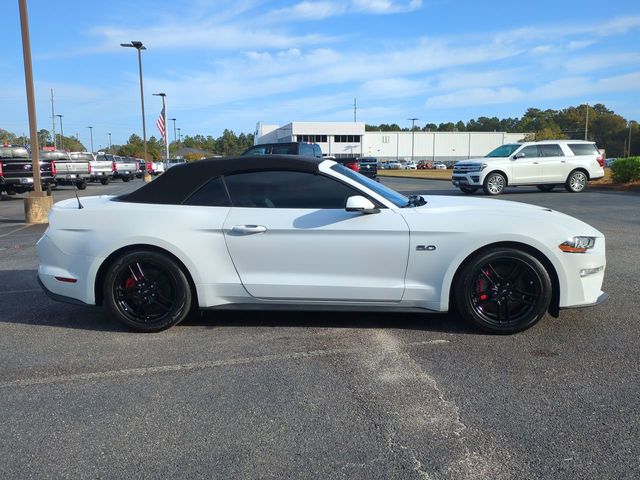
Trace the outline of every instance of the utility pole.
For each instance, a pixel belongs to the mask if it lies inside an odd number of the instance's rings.
[[[51,99],[52,119],[52,134],[54,146],[54,150],[57,149],[56,131],[55,128],[55,116],[54,101],[54,97],[53,88],[51,88]]]
[[[59,114],[56,114],[56,117],[58,117],[60,122],[60,149],[63,150],[64,150],[64,137],[63,132],[62,119],[63,115]]]
[[[176,118],[170,118],[169,120],[173,122],[174,141],[175,144],[177,139],[176,134]]]
[[[628,157],[632,156],[631,155],[631,134],[633,122],[630,119],[629,123],[629,127],[628,146]]]
[[[417,118],[409,118],[408,120],[412,121],[412,126],[411,130],[412,134],[412,151],[411,160],[413,163],[414,159],[414,139],[415,129],[414,131],[415,125],[415,121],[419,119]]]
[[[86,127],[90,130],[90,135],[91,153],[95,152],[94,151],[93,140],[93,132],[92,134],[93,127],[91,126]]]
[[[357,122],[357,102],[355,96],[354,99],[354,123]]]
[[[584,140],[588,140],[588,126],[589,110],[589,106],[590,105],[586,104],[586,111],[585,130],[585,135]]]

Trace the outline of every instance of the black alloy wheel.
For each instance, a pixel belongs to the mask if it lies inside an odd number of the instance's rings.
[[[554,184],[543,184],[541,185],[537,185],[537,189],[543,192],[549,192],[553,190],[554,189],[556,185]]]
[[[454,293],[457,307],[462,316],[486,332],[501,334],[510,334],[524,330],[532,326],[542,318],[548,309],[552,294],[552,284],[548,273],[539,260],[526,252],[509,248],[498,248],[480,254],[465,266],[457,280]]]
[[[138,251],[125,254],[109,267],[104,285],[104,297],[108,307],[118,320],[137,331],[152,332],[163,330],[177,324],[186,318],[191,310],[193,297],[189,283],[184,273],[174,260],[163,254],[152,251]]]
[[[479,188],[480,187],[472,187],[466,186],[463,186],[459,187],[462,192],[466,194],[472,194],[476,192]]]

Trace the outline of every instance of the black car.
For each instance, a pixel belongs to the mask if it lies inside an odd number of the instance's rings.
[[[244,156],[277,155],[297,155],[318,158],[322,158],[322,152],[319,145],[314,143],[298,142],[289,142],[285,143],[272,143],[256,145],[248,149],[241,154]]]
[[[378,165],[377,158],[373,157],[343,157],[335,158],[331,157],[330,159],[345,166],[346,167],[372,179],[377,180],[378,178],[377,172],[378,170]]]
[[[4,191],[10,195],[19,193],[23,193],[34,190],[34,181],[32,167],[32,160],[26,147],[18,146],[5,145],[0,147],[0,191]],[[55,185],[55,163],[43,158],[40,162],[40,170],[41,184],[44,190],[49,185]]]

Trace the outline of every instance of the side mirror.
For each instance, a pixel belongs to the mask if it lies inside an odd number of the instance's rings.
[[[380,211],[370,200],[360,195],[356,195],[348,198],[346,202],[345,210],[349,212],[360,212],[364,214],[370,214],[379,213]]]
[[[525,153],[521,152],[516,154],[512,157],[515,159],[522,158],[526,156]]]

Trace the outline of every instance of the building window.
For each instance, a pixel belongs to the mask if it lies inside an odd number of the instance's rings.
[[[390,136],[386,135],[383,135],[382,138],[382,143],[388,143],[386,144],[390,143]]]
[[[327,135],[297,135],[297,141],[300,142],[321,143],[321,142],[326,143],[327,141]]]
[[[360,143],[360,136],[358,135],[335,135],[333,140],[337,143]]]

